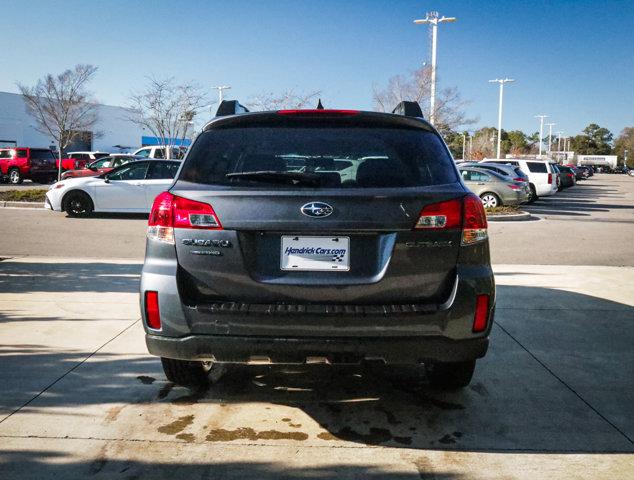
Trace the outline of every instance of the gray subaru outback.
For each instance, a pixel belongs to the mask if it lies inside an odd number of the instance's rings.
[[[189,386],[203,384],[215,363],[309,363],[356,364],[370,361],[424,366],[431,385],[458,389],[470,383],[477,359],[485,355],[494,312],[495,286],[490,261],[486,216],[480,199],[466,188],[440,135],[422,116],[417,105],[406,104],[391,114],[348,110],[288,110],[251,113],[236,102],[222,102],[217,117],[207,124],[193,143],[170,190],[156,197],[149,219],[146,254],[141,281],[141,308],[149,353],[160,357],[168,380]]]

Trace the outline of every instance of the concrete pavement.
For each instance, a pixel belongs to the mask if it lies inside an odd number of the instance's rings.
[[[591,265],[634,266],[631,241],[634,236],[634,178],[624,175],[600,174],[554,196],[541,199],[536,203],[526,207],[538,220],[523,222],[490,222],[489,229],[493,264]],[[89,258],[126,258],[142,260],[144,255],[147,215],[99,215],[86,219],[68,218],[64,213],[36,210],[0,208],[0,225],[10,229],[10,234],[0,235],[0,255],[24,255]]]
[[[158,360],[146,354],[139,317],[136,293],[140,263],[125,259],[101,261],[27,257],[0,261],[0,386],[0,478],[224,478],[527,478],[631,478],[634,459],[634,424],[632,416],[634,365],[634,268],[497,265],[496,270],[499,296],[491,350],[479,364],[472,385],[461,392],[448,393],[430,389],[419,369],[293,367],[231,367],[209,388],[194,393],[165,381]]]

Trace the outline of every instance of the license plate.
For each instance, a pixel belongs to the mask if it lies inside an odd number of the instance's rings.
[[[349,237],[284,236],[282,235],[281,248],[281,257],[280,264],[281,270],[310,271],[350,271],[349,256]]]

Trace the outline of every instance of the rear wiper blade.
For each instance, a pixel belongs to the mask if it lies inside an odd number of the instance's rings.
[[[238,172],[226,174],[226,178],[245,178],[251,180],[255,180],[279,182],[291,182],[295,184],[302,183],[317,185],[321,183],[321,175],[313,173],[303,172],[279,171],[268,170],[264,171],[250,171]]]

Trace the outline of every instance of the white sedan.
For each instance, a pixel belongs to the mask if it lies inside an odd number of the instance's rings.
[[[86,216],[94,212],[149,213],[156,196],[170,187],[181,163],[180,161],[158,160],[136,161],[125,164],[97,177],[83,177],[66,179],[51,185],[46,195],[45,207],[55,211],[66,211],[69,216]]]

